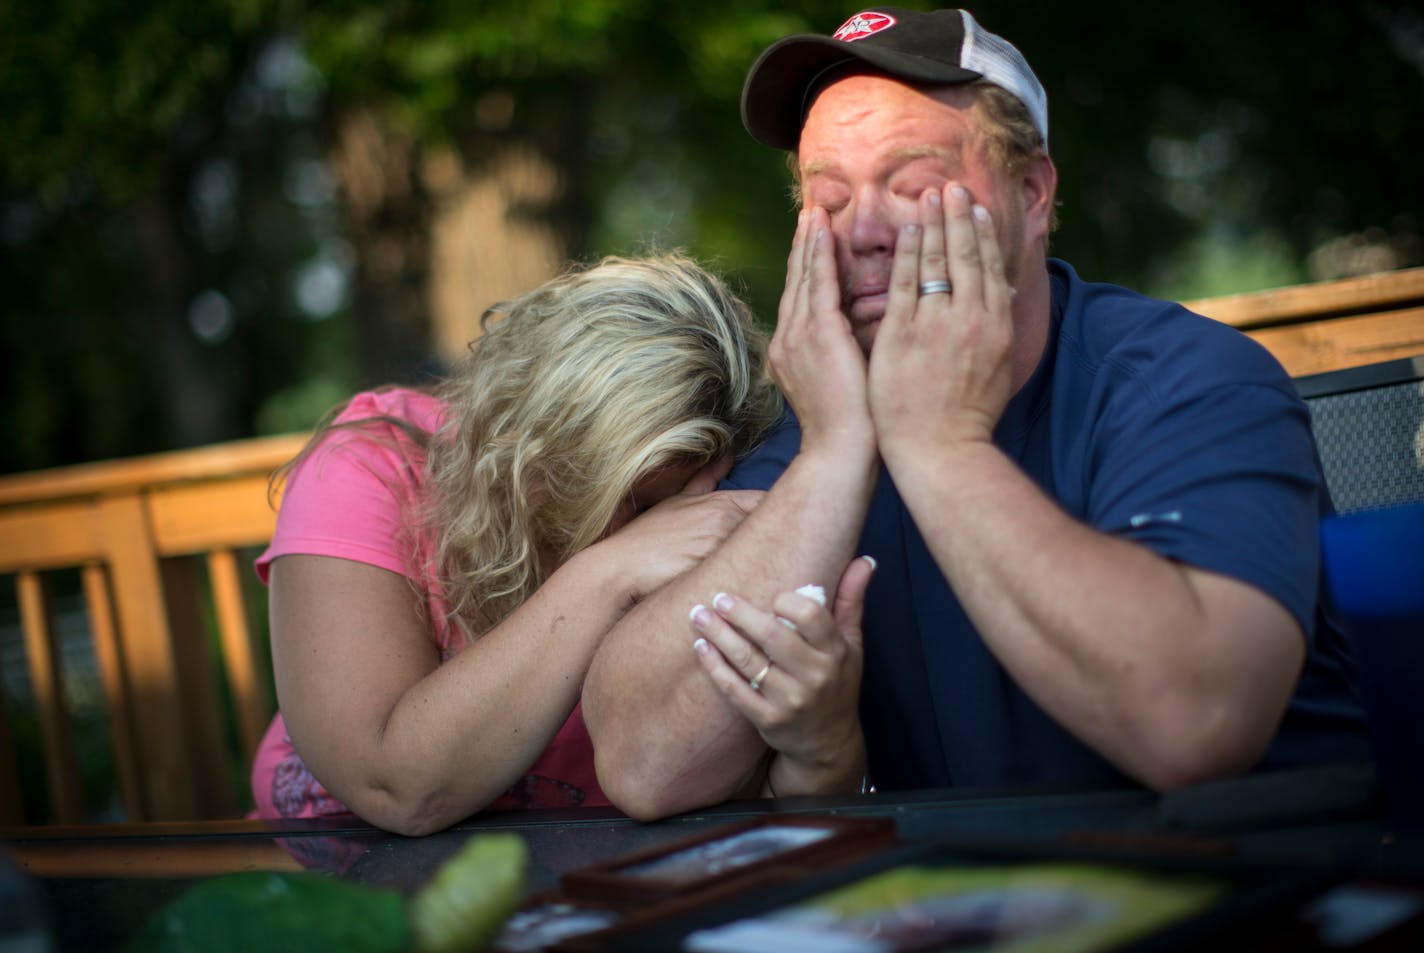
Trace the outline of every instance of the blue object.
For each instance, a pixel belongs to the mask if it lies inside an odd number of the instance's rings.
[[[1403,830],[1424,831],[1424,503],[1414,503],[1333,516],[1322,522],[1321,537],[1328,586],[1353,644],[1380,779],[1392,817]]]
[[[1385,620],[1424,615],[1424,502],[1333,515],[1322,522],[1321,532],[1326,574],[1336,603],[1347,616],[1356,619]]]

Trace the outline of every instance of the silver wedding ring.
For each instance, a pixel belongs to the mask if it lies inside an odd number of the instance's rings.
[[[923,282],[919,285],[919,294],[923,296],[940,293],[950,293],[952,289],[951,283],[947,280],[942,279]]]
[[[763,681],[771,669],[771,664],[768,662],[748,683],[751,690],[760,692]]]

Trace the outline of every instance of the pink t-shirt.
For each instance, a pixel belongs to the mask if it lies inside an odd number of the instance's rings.
[[[431,580],[413,569],[408,510],[423,480],[423,453],[398,427],[378,423],[357,429],[334,430],[288,477],[272,543],[256,562],[257,575],[267,583],[272,560],[292,553],[351,559],[412,578],[424,595],[431,636],[444,661],[463,648],[463,639],[445,624],[445,608]],[[491,810],[610,805],[596,781],[592,745],[578,706],[525,777],[487,808]],[[351,814],[309,771],[294,748],[278,712],[257,750],[252,771],[252,786],[258,818],[308,817]],[[443,419],[444,405],[428,394],[402,389],[358,394],[338,418],[338,422],[378,417],[400,418],[430,433]]]

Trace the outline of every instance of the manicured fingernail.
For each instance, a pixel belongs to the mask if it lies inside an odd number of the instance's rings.
[[[726,612],[731,610],[735,604],[734,598],[725,593],[719,593],[714,596],[712,602],[713,606],[720,612]]]
[[[790,620],[780,616],[776,616],[777,621],[794,631],[799,631],[799,629],[795,623]]]
[[[689,611],[689,619],[692,624],[700,629],[706,626],[710,614],[705,606],[701,604],[697,604]]]
[[[863,554],[860,558],[869,564],[872,570],[878,569],[878,563],[874,557],[868,554]]]
[[[814,584],[808,584],[802,586],[795,590],[797,593],[812,599],[822,606],[826,606],[826,597],[825,590],[821,586]]]
[[[952,194],[958,199],[965,200],[969,200],[969,193],[963,186],[957,185],[951,189]]]
[[[917,224],[909,224],[903,227],[903,233],[905,236],[912,237],[916,235],[920,232],[920,226]]]
[[[972,212],[975,218],[982,222],[988,222],[990,219],[990,213],[984,206],[976,204],[973,208]]]
[[[698,655],[704,655],[708,654],[710,647],[706,639],[702,638],[698,638],[693,644],[693,648]]]
[[[931,205],[937,206],[941,204],[942,200],[941,196],[937,190],[928,190],[928,199]]]

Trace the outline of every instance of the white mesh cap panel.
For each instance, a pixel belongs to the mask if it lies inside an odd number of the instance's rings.
[[[1047,149],[1048,139],[1047,95],[1024,57],[1017,48],[1002,38],[983,29],[969,12],[961,10],[965,35],[960,58],[960,66],[982,74],[988,81],[1012,93],[1026,105]]]

